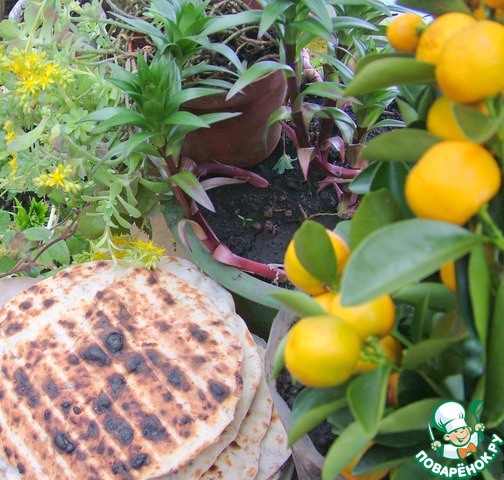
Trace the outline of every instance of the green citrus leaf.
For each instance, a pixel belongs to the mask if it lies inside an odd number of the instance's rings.
[[[308,220],[298,229],[294,235],[294,243],[296,255],[303,267],[313,276],[332,288],[336,288],[338,281],[338,265],[331,241],[324,226],[317,222]]]
[[[470,255],[468,269],[469,291],[471,302],[474,322],[478,336],[482,344],[486,346],[487,340],[491,309],[490,305],[491,277],[484,245],[483,244],[475,246]]]
[[[484,413],[484,422],[487,428],[493,428],[498,426],[504,419],[504,376],[502,373],[502,367],[504,364],[504,351],[503,347],[504,337],[504,324],[502,316],[504,309],[504,281],[501,280],[496,296],[493,317],[489,327],[488,334],[486,384],[484,400],[485,404]]]
[[[422,84],[435,82],[434,65],[418,61],[410,57],[384,57],[383,58],[375,59],[361,67],[358,66],[356,74],[351,82],[343,92],[346,97],[353,97],[358,96],[395,85],[410,84]]]
[[[441,139],[424,130],[416,129],[406,128],[384,133],[370,140],[361,153],[360,157],[367,160],[380,161],[388,161],[414,163],[432,146],[441,141]]]
[[[371,188],[372,183],[375,176],[380,167],[380,162],[372,162],[350,183],[349,188],[353,193],[361,194],[365,194],[369,192]]]
[[[468,14],[472,14],[470,10],[463,0],[398,0],[397,4],[401,6],[408,7],[437,16],[450,12],[460,12]]]
[[[429,307],[433,309],[447,312],[453,310],[456,305],[455,295],[444,285],[440,283],[430,282],[424,282],[407,286],[402,288],[393,295],[393,300],[403,303],[414,305],[419,304],[424,298],[428,297],[429,301]]]
[[[409,219],[383,227],[366,237],[353,252],[344,270],[341,282],[342,300],[343,305],[357,305],[385,294],[391,294],[408,285],[418,281],[437,271],[444,263],[467,253],[477,244],[482,242],[482,238],[461,227],[441,221],[418,219]]]
[[[330,415],[346,405],[345,393],[345,389],[341,387],[335,388],[318,389],[312,388],[305,388],[297,395],[292,409],[291,424],[288,434],[289,445],[292,445],[304,435],[316,427]]]
[[[335,480],[341,472],[367,445],[372,438],[363,428],[360,422],[354,422],[345,429],[332,444],[325,458],[322,473],[322,480]]]
[[[366,432],[371,435],[375,436],[384,411],[387,396],[388,380],[390,373],[390,366],[379,366],[371,371],[362,375],[357,376],[351,383],[347,391],[347,397],[348,403],[353,415],[359,421]]]
[[[504,112],[497,118],[485,116],[473,108],[460,104],[454,104],[453,109],[457,123],[468,138],[470,140],[476,143],[484,143],[492,137],[498,130],[502,124],[504,117]]]
[[[384,226],[403,219],[403,216],[397,203],[391,193],[387,190],[383,189],[370,193],[363,198],[351,222],[349,242],[349,246],[352,252],[366,236]]]
[[[297,315],[301,317],[328,314],[310,295],[300,292],[288,290],[284,290],[273,294],[273,297]]]
[[[468,335],[466,333],[458,337],[452,338],[432,338],[418,343],[407,349],[403,356],[402,366],[405,368],[414,368],[420,366],[428,360],[438,355],[458,343]]]
[[[380,166],[377,171],[372,181],[371,188],[372,191],[376,191],[382,189],[387,189],[391,194],[405,218],[411,218],[413,215],[406,201],[404,193],[404,186],[410,169],[406,163],[400,162],[379,162]]]
[[[407,405],[394,411],[389,415],[382,419],[379,426],[379,433],[383,434],[421,430],[427,429],[427,422],[431,420],[432,411],[444,400],[440,398],[427,398]]]

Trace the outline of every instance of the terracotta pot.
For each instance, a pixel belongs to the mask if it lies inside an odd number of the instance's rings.
[[[266,144],[262,141],[268,117],[277,109],[283,105],[286,92],[286,84],[282,71],[273,71],[262,77],[247,87],[241,92],[227,102],[224,95],[216,95],[188,102],[184,105],[184,109],[198,115],[206,113],[221,112],[242,112],[239,116],[213,124],[210,128],[196,130],[185,137],[182,149],[182,156],[189,157],[198,163],[220,163],[242,167],[252,167],[265,159],[273,152],[279,141],[282,128],[278,123],[269,128]]]

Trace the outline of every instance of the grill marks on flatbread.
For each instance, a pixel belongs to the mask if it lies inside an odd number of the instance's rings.
[[[142,479],[160,475],[180,467],[213,442],[230,421],[242,389],[240,370],[242,353],[240,345],[211,302],[200,295],[197,290],[169,273],[152,273],[142,269],[121,269],[114,271],[109,261],[72,267],[33,287],[9,303],[1,312],[0,335],[2,362],[0,381],[0,438],[7,460],[29,479],[60,477],[86,479]]]

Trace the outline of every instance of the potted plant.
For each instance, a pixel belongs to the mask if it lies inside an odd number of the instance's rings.
[[[185,1],[153,0],[145,15],[148,20],[117,16],[137,32],[149,36],[155,47],[164,52],[170,52],[175,58],[182,72],[184,85],[195,83],[216,86],[224,88],[223,93],[204,100],[192,99],[183,105],[184,110],[197,114],[223,112],[240,112],[239,118],[229,121],[224,120],[208,129],[198,129],[186,135],[183,143],[182,154],[199,163],[218,163],[246,167],[255,165],[266,158],[278,144],[281,128],[279,124],[268,131],[264,142],[265,125],[271,113],[283,104],[285,93],[285,81],[280,71],[273,73],[272,62],[262,62],[264,75],[232,101],[227,101],[225,91],[230,88],[232,80],[245,72],[247,59],[239,59],[235,51],[246,51],[244,42],[254,42],[250,30],[259,19],[259,12],[252,10],[243,3],[230,2],[227,12],[225,2],[219,2],[220,9],[216,12],[211,1]],[[247,33],[246,38],[235,45],[232,40],[242,38],[242,31]],[[269,45],[273,47],[275,42],[271,41]]]
[[[392,295],[397,313],[390,333],[400,345],[401,355],[395,358],[374,332],[361,341],[356,359],[371,361],[368,372],[351,368],[346,379],[336,381],[329,387],[314,384],[304,390],[294,407],[291,428],[292,442],[327,417],[338,436],[324,460],[321,478],[334,479],[351,463],[353,471],[343,475],[375,475],[388,468],[392,479],[450,476],[480,475],[484,478],[502,478],[501,446],[503,418],[500,361],[501,318],[503,294],[502,271],[502,87],[499,74],[486,84],[487,91],[475,90],[472,77],[456,75],[460,70],[446,68],[456,57],[458,66],[467,65],[477,75],[492,76],[491,64],[504,61],[502,55],[493,55],[490,60],[476,53],[478,42],[491,31],[495,44],[504,36],[504,29],[494,7],[483,7],[484,20],[479,20],[465,2],[418,2],[413,0],[398,2],[418,12],[417,21],[426,12],[432,17],[422,33],[411,27],[409,35],[422,38],[439,19],[446,22],[454,11],[467,16],[469,25],[449,35],[438,63],[419,60],[415,45],[411,51],[373,55],[360,61],[355,77],[344,93],[358,97],[392,85],[402,85],[417,109],[408,128],[385,133],[369,141],[360,156],[372,163],[361,175],[369,188],[351,221],[339,225],[338,232],[348,240],[352,252],[339,280],[329,241],[321,232],[314,247],[313,225],[304,225],[294,239],[296,252],[306,270],[328,285],[325,299],[296,292],[285,293],[282,300],[300,318],[323,318],[331,324],[353,328],[357,308],[367,310],[380,297]],[[474,440],[474,450],[450,457],[447,453],[452,445],[468,443],[450,435],[459,428]],[[278,372],[296,349],[288,334],[279,347],[273,369]],[[324,369],[319,356],[320,373],[342,368],[352,353],[349,340],[346,346],[335,346],[336,355],[344,355],[332,367]],[[457,94],[472,92],[489,108],[483,114],[465,103]],[[444,406],[461,411],[460,426],[451,428],[449,414],[443,424]],[[449,127],[446,133],[432,134],[433,118],[439,115]],[[401,166],[401,170],[382,170],[376,168],[386,162]],[[449,109],[439,112],[437,100],[447,96]],[[285,332],[296,319],[279,319]],[[319,354],[324,338],[313,333]],[[476,203],[472,202],[479,188],[486,192]],[[370,315],[360,320],[360,328],[372,321]],[[293,376],[298,376],[298,364],[290,363]],[[309,367],[309,355],[305,353],[301,360]],[[466,178],[476,181],[469,192]],[[384,327],[383,314],[375,325]],[[449,137],[462,132],[462,140]],[[472,168],[474,157],[482,160]],[[308,324],[301,319],[294,327]]]

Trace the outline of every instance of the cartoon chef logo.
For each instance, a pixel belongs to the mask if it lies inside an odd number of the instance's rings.
[[[432,443],[431,447],[435,450],[437,454],[445,458],[452,459],[463,459],[475,453],[480,439],[479,432],[483,432],[485,428],[483,423],[477,423],[474,427],[474,433],[466,422],[466,412],[464,406],[455,401],[448,401],[439,405],[434,411],[432,415],[432,423],[436,429],[444,433],[443,438],[446,443],[442,444],[439,440],[435,440],[430,423],[429,426],[429,432]]]

